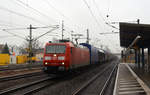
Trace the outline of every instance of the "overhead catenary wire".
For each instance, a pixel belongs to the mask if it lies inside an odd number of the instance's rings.
[[[65,15],[55,7],[48,1],[50,0],[44,0],[44,2],[45,2],[52,8],[59,14],[63,17],[70,21],[71,21],[71,25],[72,24],[72,20],[68,17]],[[74,25],[79,28],[79,25],[78,27],[75,23]],[[69,29],[71,30],[70,27]],[[67,27],[67,26],[66,25],[66,27]]]
[[[29,28],[8,28],[4,29],[0,29],[1,30],[10,34],[14,36],[18,36],[19,38],[19,36],[15,34],[8,31],[9,30],[18,30],[31,29]],[[41,28],[54,28],[54,29],[59,27],[59,25],[52,25],[54,26],[49,26],[37,27],[33,27],[34,29]]]
[[[94,3],[99,15],[102,19],[106,25],[112,28],[119,30],[118,28],[112,25],[111,25],[108,23],[107,22],[101,14],[101,13],[96,2],[94,1],[96,0],[93,0],[93,4]],[[109,8],[108,7],[108,9],[109,9]]]
[[[68,19],[70,19],[66,16],[60,11],[53,6],[49,1],[50,0],[42,0],[47,3],[45,4],[47,4],[52,8],[59,14],[63,17]]]
[[[38,28],[54,28],[58,26],[59,25],[52,25],[54,26],[49,26],[37,27],[33,27],[37,29]],[[6,29],[3,30],[19,30],[30,29],[28,28],[8,28]],[[1,30],[2,30],[2,29],[1,28]]]
[[[60,35],[46,35],[49,36],[55,36],[62,37]]]
[[[71,38],[72,37],[72,33],[71,33],[73,30],[66,26],[63,26],[68,29],[68,32],[65,28],[65,32],[66,32],[68,37]],[[66,35],[65,34],[65,36],[66,36]]]
[[[83,0],[83,1],[87,7],[90,12],[90,13],[97,24],[99,26],[103,29],[103,28],[100,23],[99,23],[92,10],[86,1],[87,0]]]
[[[93,0],[93,2],[97,10],[100,17],[101,17],[105,24],[106,21],[102,15],[98,6],[95,0]]]
[[[68,29],[69,30],[71,30],[66,33],[72,34],[71,33],[72,30],[68,27],[64,25],[64,27]]]
[[[53,9],[61,16],[65,18],[63,19],[65,19],[69,22],[72,22],[69,24],[71,24],[76,27],[78,28],[82,28],[77,25],[79,24],[73,23],[72,24],[73,20],[69,17],[67,16],[53,5],[52,6],[52,2],[51,4],[49,0],[44,0],[43,1],[47,3],[45,4],[47,4]]]
[[[120,29],[106,22],[107,25],[115,29],[119,30]]]
[[[108,0],[108,12],[107,17],[109,17],[110,11],[111,0]]]
[[[1,39],[12,37],[14,37],[16,36],[4,35],[2,36],[0,36],[0,40]]]
[[[12,33],[4,29],[2,29],[2,31],[7,32],[7,33],[17,37],[22,39],[27,40],[25,38],[21,36],[14,33]]]
[[[19,27],[17,25],[13,25],[6,23],[1,23],[0,21],[0,26],[7,27],[12,27],[10,28],[15,27]]]
[[[108,25],[106,23],[106,21],[102,15],[98,6],[95,0],[93,0],[93,2],[97,10],[99,17],[101,17],[104,23],[103,25],[106,26],[104,24]]]
[[[38,10],[34,8],[29,5],[28,5],[20,0],[15,0],[27,7],[38,13],[42,16],[48,19],[49,20],[53,20],[53,19],[43,13]]]
[[[6,21],[0,20],[0,24],[3,24],[11,27],[15,27],[22,26],[22,25],[14,23],[10,23]]]
[[[4,30],[23,30],[28,28],[4,28],[6,29],[1,29]]]
[[[1,23],[0,21],[0,26],[10,27],[14,27],[13,26],[5,23]]]
[[[17,15],[31,20],[38,23],[46,25],[45,24],[44,22],[43,24],[43,22],[32,17],[27,16],[18,12],[13,11],[4,7],[1,7],[0,5],[0,10],[3,10],[11,13]]]
[[[119,32],[107,32],[105,33],[98,33],[102,35],[105,34],[119,34]]]
[[[57,25],[56,27],[50,30],[45,33],[44,33],[41,35],[35,38],[34,40],[36,40],[49,33],[59,28]]]
[[[49,1],[45,0],[43,1],[47,3],[45,4],[47,4],[52,8],[58,13],[65,18],[67,18],[67,20],[71,20],[70,21],[72,20],[66,16],[52,5]],[[47,17],[47,16],[36,9],[26,4],[20,0],[15,0],[17,1],[24,5],[25,6],[33,10],[33,11],[38,13],[42,15],[43,16]],[[49,17],[48,16],[48,18],[49,18]]]
[[[66,32],[69,33],[71,35],[73,34],[70,32],[76,32],[72,30],[68,27],[66,25],[65,27],[69,30],[71,30]],[[86,29],[82,31],[80,32],[82,33],[86,31],[88,30]]]
[[[26,8],[24,7],[32,9],[32,11],[33,11],[44,16],[47,16],[45,15],[36,9],[23,2],[20,0],[16,0],[16,2],[14,2],[20,6]],[[66,19],[71,21],[71,19],[63,14],[63,13],[56,8],[48,1],[44,0],[45,3],[46,1],[46,5],[47,4],[52,8],[58,13],[65,18],[68,18]],[[78,28],[79,28],[79,27],[78,26]]]

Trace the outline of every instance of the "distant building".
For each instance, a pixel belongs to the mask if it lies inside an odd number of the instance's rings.
[[[9,50],[11,55],[18,56],[16,55],[21,55],[23,53],[20,53],[20,51],[19,47],[15,46],[9,46]]]
[[[36,49],[35,55],[37,59],[37,60],[42,61],[43,60],[44,48],[39,48],[41,49]]]

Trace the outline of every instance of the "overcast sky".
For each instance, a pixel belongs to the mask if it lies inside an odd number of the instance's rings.
[[[149,24],[150,20],[150,14],[149,10],[150,8],[149,3],[150,5],[150,0],[0,0],[0,35],[0,44],[4,44],[7,43],[13,45],[22,45],[22,44],[25,40],[21,38],[14,36],[11,34],[9,34],[5,31],[2,31],[2,29],[9,29],[8,32],[14,33],[24,38],[29,36],[29,30],[25,29],[19,30],[12,30],[11,29],[18,28],[27,28],[31,23],[33,26],[40,27],[54,25],[61,25],[62,20],[64,20],[64,25],[65,33],[64,31],[65,38],[71,37],[70,36],[73,29],[74,33],[78,33],[83,34],[85,38],[86,36],[86,29],[88,28],[90,33],[90,37],[91,39],[90,43],[95,45],[99,47],[101,45],[106,46],[113,52],[120,52],[121,48],[120,47],[119,34],[109,34],[101,35],[98,33],[105,33],[115,31],[113,32],[118,32],[119,30],[111,28],[111,27],[105,24],[105,22],[130,22],[135,21],[140,18],[140,23],[144,23]],[[45,36],[41,37],[39,40],[44,43],[45,43],[54,38],[61,38],[61,28],[50,33]],[[37,37],[46,32],[50,30],[52,28],[47,28],[43,29],[37,29],[33,30],[33,37]],[[112,25],[115,26],[119,28],[117,23]],[[85,42],[85,40],[79,40],[79,42]]]

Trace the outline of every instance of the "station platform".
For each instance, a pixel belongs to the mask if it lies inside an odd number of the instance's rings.
[[[120,63],[118,66],[118,68],[116,80],[115,84],[114,91],[113,95],[150,95],[150,90],[148,86],[139,78],[129,66],[127,63]]]
[[[138,65],[139,64],[132,63],[128,65],[131,67],[131,68],[137,75],[141,80],[143,80],[146,85],[150,88],[150,71],[148,70],[147,69],[145,65],[145,68],[141,68],[143,67],[139,68]]]

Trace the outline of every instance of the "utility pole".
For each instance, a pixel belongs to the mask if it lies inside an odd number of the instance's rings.
[[[88,39],[86,38],[79,38],[84,35],[83,34],[72,34],[72,40],[75,39],[77,45],[78,43],[78,39]],[[74,38],[73,39],[73,37],[74,37]]]
[[[85,42],[89,44],[89,29],[87,29],[87,42]]]
[[[30,29],[29,33],[30,31],[29,36],[29,63],[31,63],[32,50],[32,25],[30,25],[29,29]]]
[[[29,63],[31,63],[31,58],[33,54],[32,48],[32,44],[34,40],[35,41],[47,34],[59,28],[59,25],[48,26],[42,27],[32,27],[32,25],[28,26],[30,27],[25,28],[21,28],[7,29],[2,29],[2,31],[4,31],[8,33],[13,35],[14,36],[18,36],[18,37],[23,39],[27,41],[29,43],[28,48],[27,50],[28,54]],[[35,38],[33,40],[32,35],[32,29],[38,29],[39,28],[52,28],[52,29]],[[13,33],[9,33],[8,29],[9,30],[17,30],[15,29],[20,30],[24,29],[23,30],[25,29],[29,29],[29,36],[26,38],[25,38]]]
[[[139,24],[140,23],[140,19],[137,19],[137,23]]]
[[[64,34],[63,36],[64,29],[64,21],[62,19],[62,41],[63,39]]]
[[[32,35],[32,29],[36,29],[34,26],[33,28],[31,24],[29,28],[26,28],[30,30],[29,33],[29,63],[31,63],[31,58],[33,54],[32,51],[32,40],[33,42]]]
[[[71,35],[72,41],[73,43],[73,32],[75,31],[71,31]]]

